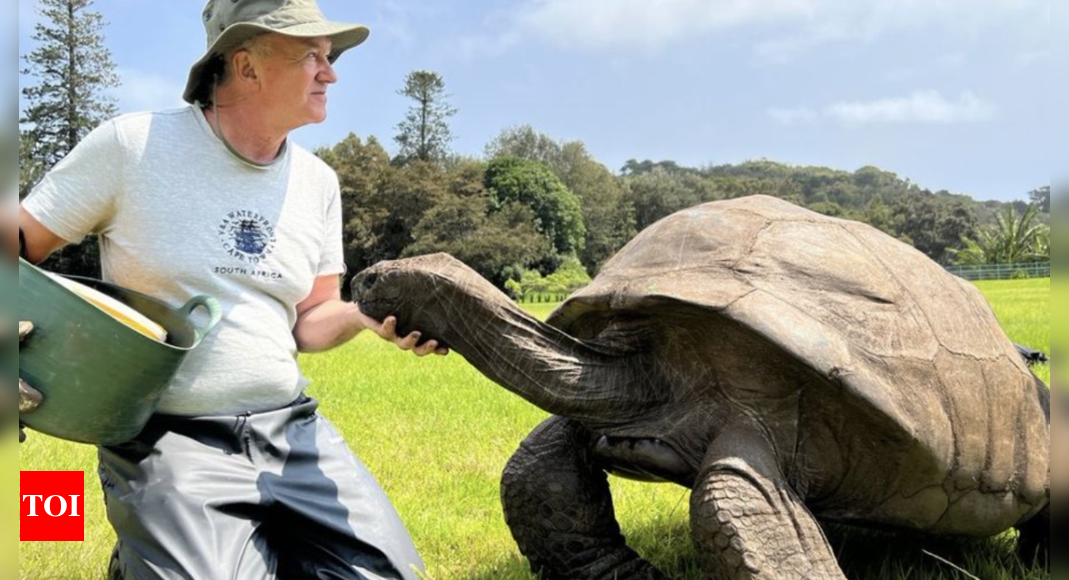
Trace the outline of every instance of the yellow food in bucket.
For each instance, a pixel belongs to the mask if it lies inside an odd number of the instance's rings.
[[[50,277],[80,297],[111,316],[128,327],[149,338],[165,343],[167,336],[166,331],[163,327],[132,308],[115,299],[87,286],[54,274],[49,273]]]

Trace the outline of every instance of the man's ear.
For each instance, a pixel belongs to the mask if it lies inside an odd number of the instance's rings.
[[[247,50],[238,50],[233,54],[231,65],[236,77],[244,83],[249,83],[258,84],[258,73],[255,60],[251,52]]]

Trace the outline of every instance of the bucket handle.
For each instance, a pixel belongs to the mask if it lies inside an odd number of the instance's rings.
[[[206,309],[210,319],[200,328],[194,327],[197,345],[210,333],[221,319],[222,315],[222,309],[218,300],[213,296],[200,295],[192,298],[183,306],[176,310],[188,320],[193,311],[202,307]]]

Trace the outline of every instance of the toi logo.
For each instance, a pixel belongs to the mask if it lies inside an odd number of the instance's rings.
[[[22,471],[20,475],[20,492],[21,504],[20,527],[20,541],[84,541],[84,472],[34,472]]]

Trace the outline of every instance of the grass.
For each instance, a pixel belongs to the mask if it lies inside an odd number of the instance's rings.
[[[365,336],[328,354],[302,357],[302,366],[313,382],[310,393],[321,401],[321,411],[342,431],[353,450],[376,475],[405,520],[434,580],[534,580],[504,525],[498,493],[499,473],[518,443],[547,415],[484,379],[458,356],[417,360],[372,337]],[[1018,580],[1049,579],[1049,574],[1021,568],[1012,553],[1012,537],[978,541],[931,539],[895,539],[860,531],[835,529],[828,534],[852,580]],[[23,543],[18,546],[21,580],[102,580],[114,537],[106,521],[96,477],[94,449],[33,434],[20,450],[21,470],[85,470],[87,486],[85,543]],[[688,491],[674,486],[644,484],[613,479],[618,517],[632,546],[677,580],[703,580],[690,542],[687,521]],[[1049,350],[1050,279],[980,284],[1013,341]],[[547,315],[552,305],[528,305],[536,315]],[[970,572],[968,576],[939,560],[936,556]],[[1049,369],[1042,369],[1044,380],[1049,380]]]

